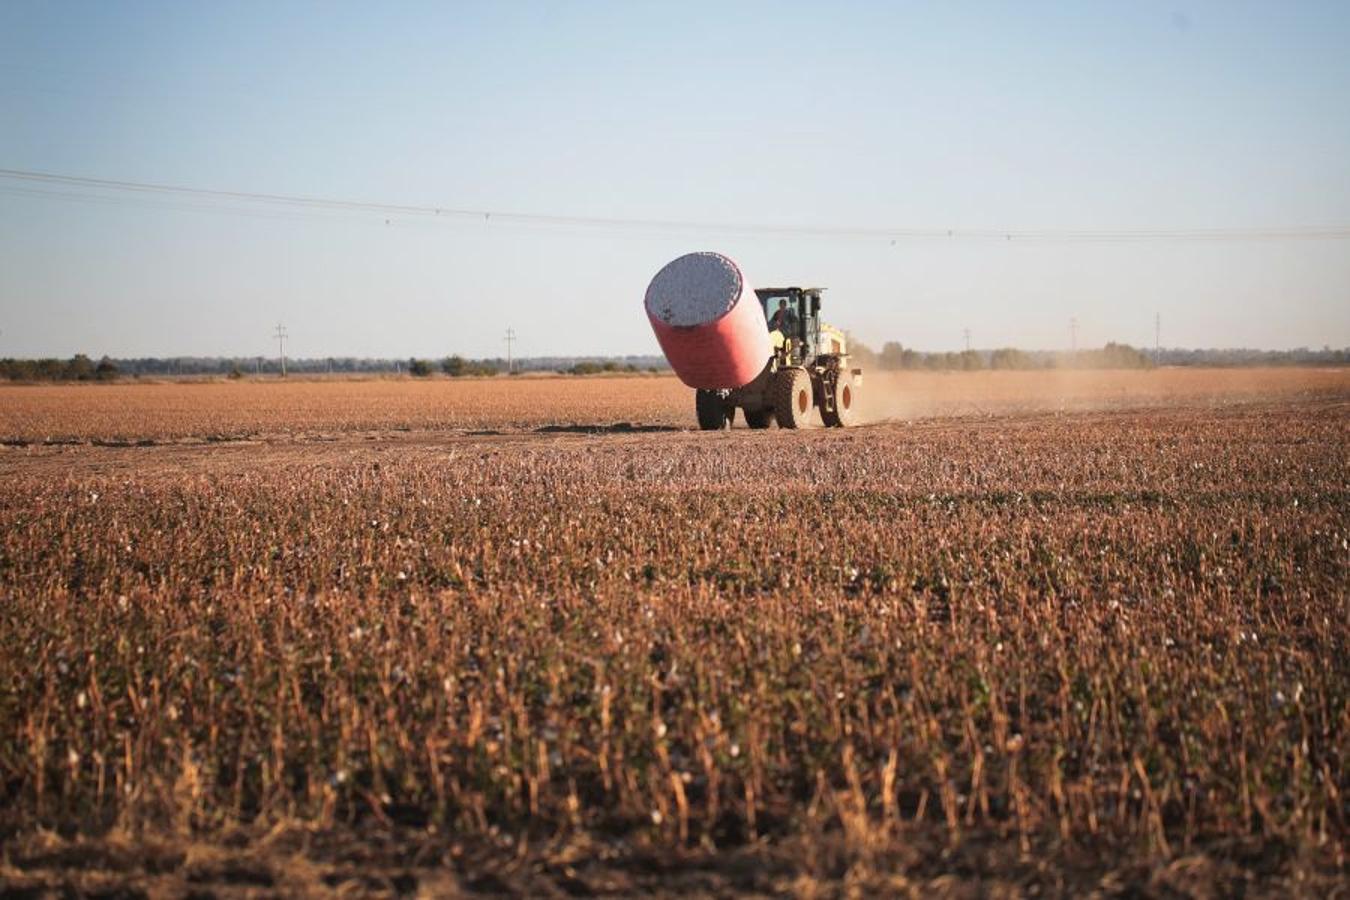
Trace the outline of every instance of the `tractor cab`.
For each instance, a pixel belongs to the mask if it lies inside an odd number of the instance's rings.
[[[775,349],[783,354],[784,362],[790,365],[801,365],[814,358],[821,350],[822,327],[820,313],[822,288],[785,287],[757,289],[756,293],[764,309],[765,318],[771,333],[775,335]]]

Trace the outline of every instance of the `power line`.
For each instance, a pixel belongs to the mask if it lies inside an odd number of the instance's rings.
[[[697,221],[581,216],[515,212],[428,205],[400,204],[297,195],[211,189],[158,183],[96,178],[18,169],[0,169],[0,178],[76,189],[189,198],[216,203],[239,203],[317,211],[379,214],[386,219],[390,216],[412,216],[459,220],[479,220],[485,225],[494,223],[539,225],[567,228],[612,228],[686,232],[690,231],[775,236],[800,236],[849,239],[939,239],[958,240],[1126,242],[1141,241],[1233,241],[1340,240],[1350,238],[1350,225],[1208,229],[983,229],[924,227],[883,228],[860,226],[801,226],[754,223],[718,223]],[[102,194],[77,194],[67,190],[59,195],[98,202],[114,199]]]

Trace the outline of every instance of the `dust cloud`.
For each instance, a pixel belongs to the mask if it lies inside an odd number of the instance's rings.
[[[1150,370],[1060,370],[956,372],[866,372],[860,393],[862,419],[866,423],[1036,412],[1067,412],[1156,407],[1209,406],[1248,402],[1275,402],[1296,397],[1325,396],[1332,399],[1350,399],[1350,369],[1201,369],[1163,368]]]

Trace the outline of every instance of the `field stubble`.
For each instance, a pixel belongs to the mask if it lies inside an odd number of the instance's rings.
[[[742,892],[957,891],[1319,893],[1339,884],[1344,870],[1350,677],[1347,601],[1350,397],[1327,390],[1282,401],[1051,415],[1023,414],[813,433],[412,434],[197,447],[12,447],[0,455],[0,640],[0,818],[5,852],[0,885],[70,889],[407,892]],[[181,437],[195,408],[153,434]],[[637,418],[616,404],[595,421]],[[90,429],[66,410],[60,429]],[[472,426],[507,426],[487,413]]]

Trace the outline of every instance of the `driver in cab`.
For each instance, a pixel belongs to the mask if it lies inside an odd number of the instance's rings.
[[[769,331],[778,331],[786,336],[795,334],[798,318],[795,310],[789,307],[788,299],[780,299],[777,310],[773,314],[769,322]]]

